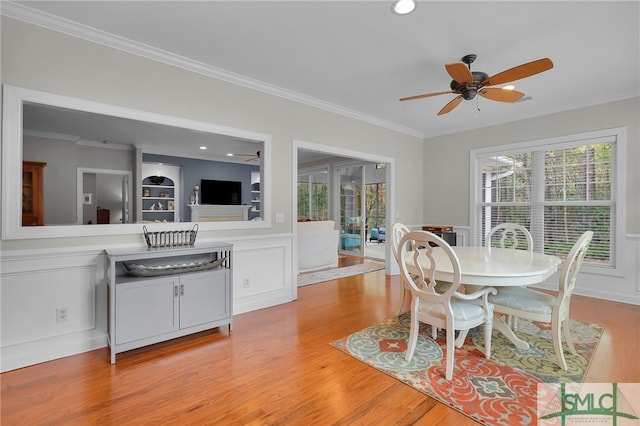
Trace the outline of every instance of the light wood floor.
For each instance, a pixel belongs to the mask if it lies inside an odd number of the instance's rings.
[[[109,364],[109,352],[106,348],[1,374],[1,425],[170,425],[373,425],[469,425],[477,423],[418,392],[329,346],[331,341],[393,316],[398,298],[398,277],[387,277],[381,271],[300,288],[298,301],[236,316],[231,336],[225,329],[205,332],[118,355],[116,365]],[[606,330],[585,381],[600,382],[640,382],[639,347],[640,307],[575,296],[572,308],[572,318],[602,324]]]

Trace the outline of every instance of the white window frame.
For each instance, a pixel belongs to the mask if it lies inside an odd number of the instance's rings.
[[[481,225],[481,218],[475,205],[482,201],[478,158],[486,157],[492,155],[503,155],[521,152],[527,150],[533,151],[560,148],[579,145],[588,145],[590,139],[596,139],[614,136],[616,140],[615,162],[612,179],[615,200],[613,209],[615,216],[612,220],[614,241],[612,245],[612,265],[602,266],[584,263],[580,271],[587,273],[622,277],[620,260],[624,239],[626,223],[625,219],[626,203],[626,169],[627,131],[626,127],[614,128],[557,137],[474,149],[470,151],[470,222],[471,227],[470,240],[470,245],[480,245],[482,241],[476,241],[476,232]]]

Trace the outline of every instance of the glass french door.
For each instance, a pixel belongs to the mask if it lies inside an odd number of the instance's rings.
[[[364,245],[366,237],[366,228],[363,211],[364,213],[364,167],[360,165],[339,166],[336,170],[339,189],[339,207],[340,251],[348,254],[360,256],[364,256]]]
[[[303,170],[298,173],[298,220],[329,220],[329,174],[328,167],[323,167],[312,170]]]

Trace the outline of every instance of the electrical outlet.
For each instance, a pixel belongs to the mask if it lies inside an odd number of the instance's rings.
[[[68,308],[66,307],[59,307],[61,308],[56,308],[56,322],[63,322],[68,320]]]
[[[250,284],[249,279],[250,278],[244,278],[244,285],[245,289],[247,286],[248,288]]]

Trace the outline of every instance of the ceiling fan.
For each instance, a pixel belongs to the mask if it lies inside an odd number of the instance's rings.
[[[242,156],[249,157],[244,161],[252,161],[259,160],[260,158],[260,151],[256,151],[256,154],[234,153],[233,156]]]
[[[462,62],[450,63],[445,65],[447,72],[453,79],[450,84],[451,90],[424,94],[401,98],[400,101],[412,100],[445,94],[454,94],[458,95],[441,109],[438,115],[442,115],[451,111],[464,100],[472,100],[478,95],[491,100],[505,102],[515,102],[524,96],[522,92],[502,88],[488,87],[510,82],[537,74],[553,68],[553,63],[548,57],[519,65],[491,76],[483,72],[471,71],[471,64],[478,57],[474,54],[469,54],[461,58]]]

